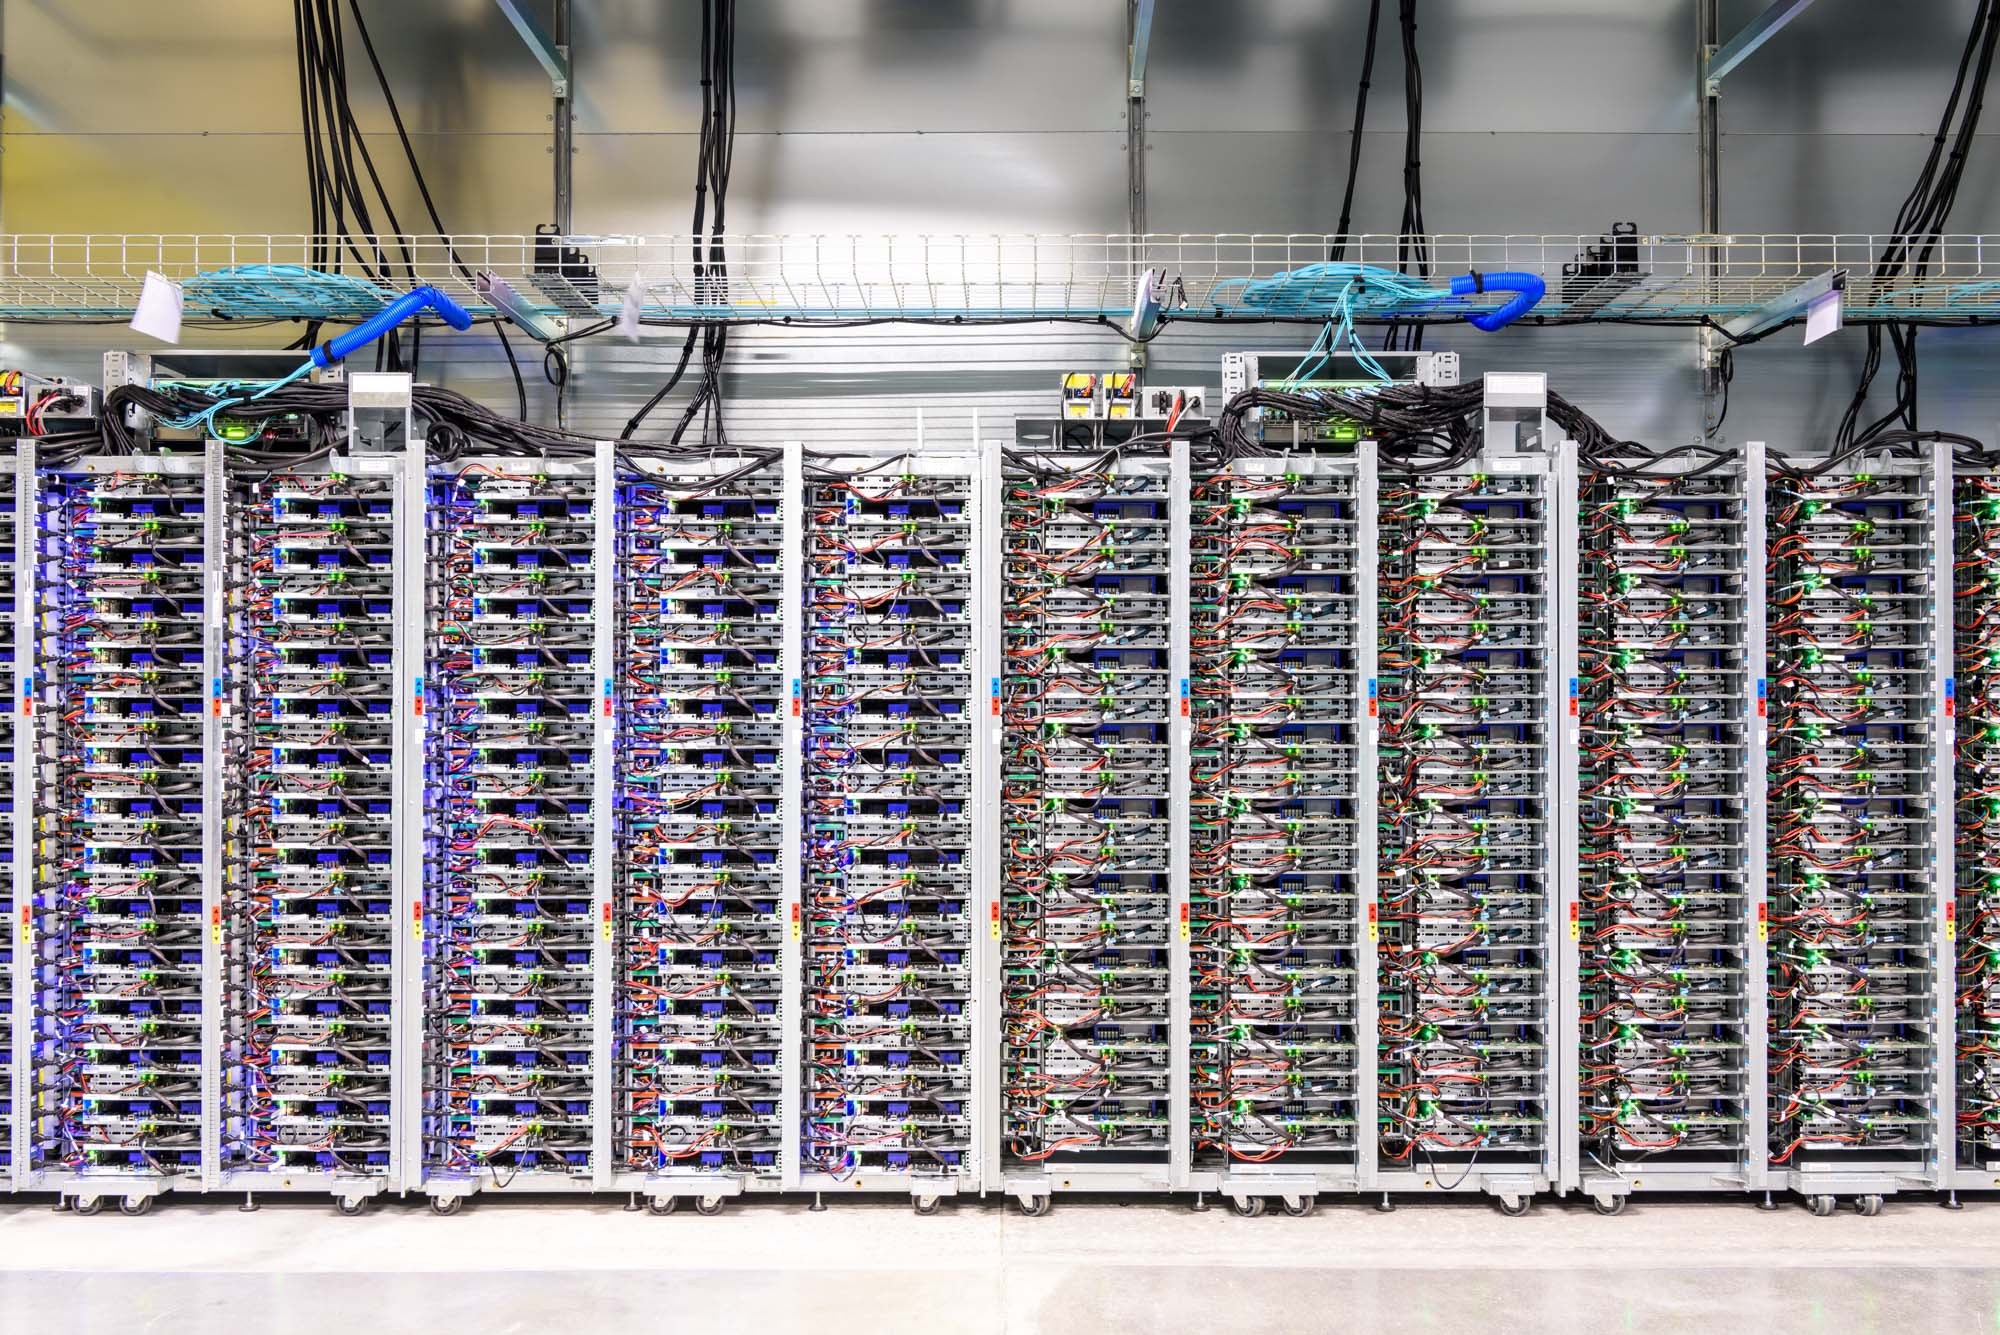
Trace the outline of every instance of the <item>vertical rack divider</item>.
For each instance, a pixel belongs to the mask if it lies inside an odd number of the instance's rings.
[[[782,1190],[796,1190],[800,1184],[801,1160],[799,1149],[803,1103],[802,906],[803,802],[802,672],[804,531],[803,445],[791,441],[783,447],[781,517],[782,524],[781,615],[784,628],[780,671],[789,688],[790,706],[782,720],[782,827],[784,834],[781,911],[788,925],[780,954],[782,979],[781,1122],[784,1132],[779,1150]]]
[[[1952,445],[1943,441],[1932,441],[1930,463],[1933,684],[1930,707],[1934,721],[1931,755],[1933,771],[1932,810],[1934,818],[1931,872],[1934,929],[1932,954],[1934,999],[1933,1042],[1934,1085],[1933,1104],[1935,1152],[1928,1186],[1949,1186],[1955,1177],[1957,1148],[1956,1086],[1957,1082],[1956,984],[1958,959],[1955,884],[1957,751],[1955,707],[1956,665],[1954,488],[1955,475]]]
[[[1001,529],[1002,486],[1001,452],[997,442],[990,448],[980,439],[976,411],[973,426],[976,503],[974,507],[977,623],[973,683],[988,682],[986,714],[976,717],[971,731],[975,761],[974,793],[975,901],[968,909],[980,920],[973,923],[974,987],[974,1149],[980,1194],[1001,1190],[1001,1025],[1002,995],[1000,814],[1002,625],[1003,597]]]
[[[1566,682],[1567,713],[1550,733],[1555,753],[1550,771],[1550,854],[1555,867],[1550,889],[1557,913],[1549,954],[1552,982],[1548,1004],[1555,1013],[1549,1031],[1554,1057],[1550,1078],[1549,1117],[1556,1122],[1545,1141],[1551,1179],[1564,1190],[1580,1184],[1581,1040],[1580,1001],[1580,931],[1581,893],[1578,879],[1579,761],[1581,744],[1579,639],[1580,543],[1578,461],[1575,441],[1559,441],[1549,500],[1551,533],[1556,544],[1550,564],[1550,604],[1545,619],[1545,631],[1554,641],[1554,676]]]
[[[1169,1188],[1184,1191],[1189,1185],[1192,1166],[1190,1136],[1191,947],[1189,874],[1191,777],[1190,636],[1190,562],[1183,558],[1171,564],[1169,612],[1169,689],[1177,693],[1178,703],[1169,717],[1170,754],[1169,821],[1170,836],[1169,965],[1170,993],[1168,1039],[1170,1055],[1169,1152]],[[1191,543],[1191,487],[1189,443],[1184,439],[1171,442],[1169,488],[1170,552],[1187,554]]]
[[[12,901],[15,920],[4,924],[12,939],[10,969],[12,1100],[10,1186],[22,1190],[31,1183],[33,1171],[30,1133],[36,1108],[32,1063],[34,959],[36,950],[33,908],[36,854],[37,753],[33,699],[39,601],[35,584],[38,523],[36,512],[36,450],[32,439],[19,442],[12,481],[15,501],[13,672],[18,681],[10,681],[12,733]]]
[[[223,757],[226,661],[225,606],[228,555],[223,515],[227,484],[223,442],[211,439],[205,443],[203,458],[203,553],[204,585],[203,680],[206,685],[202,733],[202,912],[205,941],[201,969],[201,1071],[200,1186],[205,1190],[220,1186],[222,970],[225,964],[221,865],[223,857]]]
[[[1359,442],[1353,500],[1356,521],[1355,638],[1356,685],[1361,697],[1354,714],[1358,722],[1355,872],[1357,922],[1354,947],[1357,1020],[1355,1032],[1356,1121],[1355,1147],[1357,1187],[1364,1192],[1375,1188],[1379,1166],[1378,1078],[1379,1018],[1378,884],[1379,874],[1378,829],[1380,739],[1378,712],[1379,588],[1379,468],[1376,441]]]
[[[399,779],[397,832],[394,954],[396,979],[397,1037],[392,1065],[396,1114],[394,1185],[400,1193],[421,1189],[425,1179],[423,1144],[425,996],[423,950],[427,853],[424,836],[426,715],[424,707],[429,571],[425,544],[429,486],[426,445],[414,440],[405,452],[398,490],[396,523],[398,563],[395,676],[400,697],[393,761]]]
[[[619,963],[613,937],[616,850],[614,808],[617,761],[616,674],[616,636],[618,629],[618,501],[615,444],[600,440],[594,455],[593,653],[593,674],[598,684],[593,734],[593,768],[592,915],[598,933],[591,978],[592,1053],[592,1182],[595,1189],[608,1189],[612,1176],[612,1128],[618,1112],[612,1077],[615,1021],[614,986]]]
[[[1745,869],[1746,1012],[1745,1017],[1745,1186],[1752,1191],[1770,1188],[1767,1036],[1769,1011],[1768,879],[1768,718],[1766,564],[1766,470],[1764,441],[1745,442],[1743,458],[1742,546],[1745,618],[1746,749],[1744,786],[1746,858]]]

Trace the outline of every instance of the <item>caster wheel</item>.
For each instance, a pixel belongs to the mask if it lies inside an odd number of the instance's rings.
[[[720,1214],[723,1209],[724,1202],[722,1197],[703,1197],[697,1199],[694,1207],[697,1213],[704,1216],[715,1216]]]
[[[134,1217],[146,1215],[152,1210],[156,1198],[152,1196],[126,1196],[119,1201],[119,1209],[122,1214]]]
[[[336,1202],[337,1212],[344,1217],[358,1217],[365,1213],[367,1208],[367,1199],[362,1197],[342,1198]]]
[[[460,1196],[432,1197],[430,1201],[430,1209],[436,1216],[452,1216],[457,1214],[462,1210],[465,1198]]]
[[[1857,1213],[1863,1217],[1872,1218],[1879,1216],[1883,1205],[1883,1198],[1879,1195],[1870,1194],[1857,1197],[1854,1203]]]
[[[645,1207],[648,1213],[658,1216],[664,1216],[676,1213],[679,1205],[679,1200],[676,1196],[649,1198]]]
[[[1022,1199],[1019,1204],[1020,1212],[1026,1217],[1041,1217],[1047,1215],[1052,1205],[1052,1197],[1048,1195],[1038,1195]]]
[[[1837,1207],[1836,1199],[1830,1195],[1813,1195],[1808,1202],[1811,1213],[1816,1217],[1821,1218],[1831,1217],[1835,1212]]]
[[[1530,1202],[1526,1197],[1520,1198],[1501,1198],[1498,1202],[1498,1208],[1505,1217],[1515,1218],[1524,1216],[1529,1212]]]
[[[1231,1197],[1232,1211],[1240,1217],[1255,1218],[1264,1215],[1268,1206],[1267,1199],[1260,1197]]]
[[[1592,1206],[1599,1215],[1607,1217],[1614,1217],[1624,1214],[1629,1202],[1629,1197],[1623,1196],[1612,1196],[1614,1197],[1592,1198]]]
[[[74,1213],[84,1216],[93,1216],[102,1212],[105,1207],[105,1200],[101,1197],[78,1198],[73,1207]]]
[[[1307,1217],[1316,1213],[1317,1201],[1315,1196],[1308,1195],[1296,1199],[1286,1199],[1281,1202],[1285,1215],[1297,1218]]]
[[[940,1205],[939,1197],[920,1197],[913,1200],[913,1207],[914,1213],[920,1216],[929,1216],[934,1215],[938,1212]]]

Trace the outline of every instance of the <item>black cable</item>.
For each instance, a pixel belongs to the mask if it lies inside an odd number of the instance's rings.
[[[1421,64],[1417,41],[1417,0],[1399,0],[1399,25],[1403,48],[1406,128],[1404,146],[1403,181],[1403,208],[1398,227],[1398,272],[1428,279],[1431,273],[1430,254],[1422,205],[1421,157],[1423,96]],[[1390,320],[1383,344],[1384,350],[1416,350],[1422,347],[1425,321],[1403,322]]]
[[[1928,274],[1930,263],[1957,198],[1967,157],[1983,112],[1985,94],[2000,39],[2000,16],[1990,0],[1980,0],[1958,64],[1954,81],[1930,149],[1916,182],[1902,204],[1873,274],[1879,286],[1904,275],[1920,280]],[[1863,368],[1857,387],[1835,433],[1839,450],[1887,432],[1898,423],[1905,432],[1918,426],[1918,390],[1917,323],[1893,321],[1869,326]],[[1863,426],[1860,419],[1882,361],[1882,343],[1886,332],[1898,366],[1894,403],[1886,414]]]
[[[701,71],[702,106],[693,215],[693,288],[697,305],[722,308],[729,303],[729,274],[723,241],[736,126],[735,45],[735,0],[702,0]],[[721,374],[730,332],[729,323],[709,321],[692,324],[673,373],[628,422],[619,439],[630,439],[656,407],[678,386],[699,344],[702,374],[670,438],[677,446],[698,416],[702,419],[702,438],[726,445]]]
[[[1329,250],[1328,259],[1334,262],[1344,260],[1365,130],[1367,105],[1376,50],[1382,0],[1371,0],[1356,101],[1356,107],[1350,147],[1350,157],[1342,207],[1334,244]]]

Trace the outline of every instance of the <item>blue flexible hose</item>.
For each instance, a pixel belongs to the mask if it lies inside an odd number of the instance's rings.
[[[1546,293],[1546,283],[1540,276],[1530,273],[1509,271],[1483,274],[1476,272],[1451,278],[1450,291],[1454,296],[1466,296],[1491,291],[1512,292],[1516,294],[1510,301],[1493,311],[1471,314],[1466,317],[1469,323],[1484,332],[1493,332],[1515,321],[1538,303]]]
[[[473,318],[446,293],[433,285],[424,285],[405,293],[357,327],[312,350],[311,361],[314,366],[325,368],[342,359],[355,350],[384,336],[396,326],[426,309],[434,311],[452,328],[463,331],[470,328]]]

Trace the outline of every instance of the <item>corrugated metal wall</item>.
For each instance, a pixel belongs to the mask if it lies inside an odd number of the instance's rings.
[[[1114,231],[1124,228],[1124,0],[742,0],[739,39],[740,132],[729,211],[732,229],[817,232]],[[269,0],[6,0],[0,223],[8,231],[299,231],[306,221],[289,7]],[[1649,233],[1694,229],[1693,0],[1422,0],[1426,220],[1438,231],[1583,231],[1634,218]],[[1154,230],[1325,230],[1337,220],[1366,5],[1362,0],[1159,0],[1149,84],[1150,224]],[[1723,223],[1738,230],[1867,231],[1887,228],[1926,151],[1975,0],[1821,0],[1730,79],[1723,102]],[[914,440],[918,405],[929,433],[1002,430],[1015,413],[1048,411],[1058,369],[1120,363],[1123,344],[1079,329],[742,331],[731,361],[732,429],[774,438]],[[551,212],[547,81],[490,0],[361,2],[450,229],[523,233]],[[578,231],[675,232],[688,226],[698,92],[693,79],[697,8],[684,0],[576,0]],[[1700,431],[1689,333],[1635,329],[1434,335],[1466,355],[1468,369],[1539,368],[1616,430],[1662,442]],[[1853,384],[1859,335],[1806,351],[1784,336],[1740,355],[1727,434],[1793,442],[1829,430]],[[577,347],[568,420],[581,430],[615,430],[662,377],[678,339],[602,340]],[[1925,334],[1926,420],[1990,435],[2000,411],[1984,330]],[[1391,231],[1400,208],[1402,55],[1391,23],[1378,56],[1357,228]],[[1214,384],[1223,348],[1299,344],[1301,333],[1173,329],[1152,348],[1160,380]],[[513,401],[513,383],[490,335],[425,340],[430,373],[499,404]],[[12,327],[0,349],[6,362],[89,372],[119,332]],[[363,67],[356,100],[405,227],[421,230],[421,212]],[[2000,172],[1991,135],[1980,138],[1953,228],[2000,232]],[[1723,29],[1731,32],[1767,0],[1724,0]],[[554,413],[536,363],[524,367],[536,413]],[[201,334],[217,347],[254,340]]]

